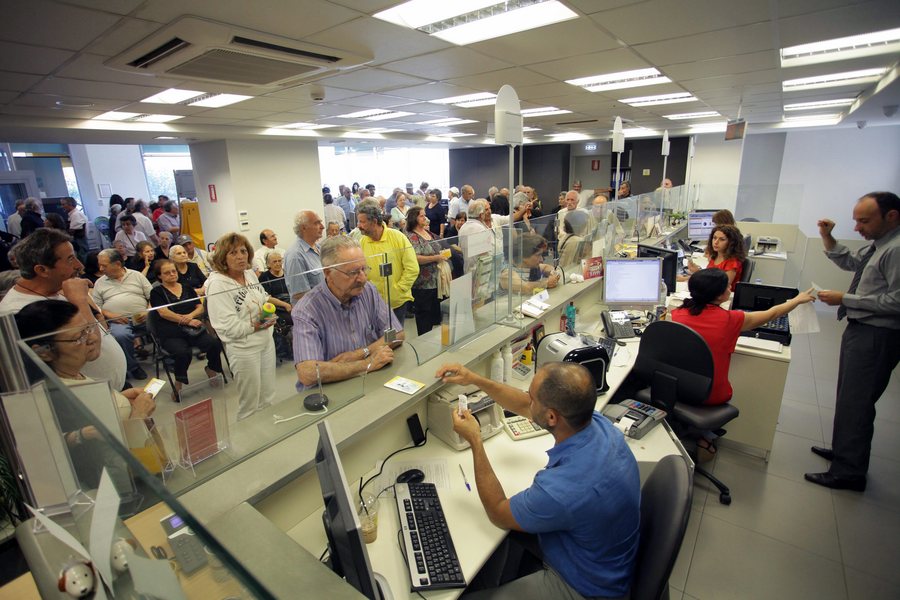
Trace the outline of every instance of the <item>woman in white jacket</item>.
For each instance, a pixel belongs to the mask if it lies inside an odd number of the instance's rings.
[[[213,327],[223,342],[238,387],[239,399],[238,420],[243,419],[268,406],[274,401],[276,356],[271,327],[276,321],[274,316],[262,321],[262,306],[269,298],[250,266],[253,255],[253,248],[245,237],[236,233],[227,233],[216,242],[212,263],[214,271],[207,280],[207,310]]]

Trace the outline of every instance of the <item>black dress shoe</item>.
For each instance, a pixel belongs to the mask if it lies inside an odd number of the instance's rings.
[[[806,480],[819,485],[833,489],[844,489],[861,492],[865,490],[866,486],[866,478],[861,476],[851,477],[841,477],[833,475],[827,471],[821,473],[806,473],[804,476]]]
[[[832,449],[822,447],[812,446],[811,451],[815,454],[829,461],[834,461],[834,453]]]
[[[148,379],[148,375],[141,367],[137,367],[129,374],[135,379],[140,380],[144,380]]]

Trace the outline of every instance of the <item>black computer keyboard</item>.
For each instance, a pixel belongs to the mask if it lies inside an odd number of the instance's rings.
[[[454,588],[464,588],[466,585],[435,485],[431,483],[397,483],[394,488],[404,547],[404,552],[410,575],[412,591]]]
[[[782,315],[760,326],[762,328],[786,333],[790,333],[789,320],[788,315]]]

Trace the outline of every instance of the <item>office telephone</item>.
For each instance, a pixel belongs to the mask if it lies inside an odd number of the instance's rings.
[[[630,321],[624,323],[613,319],[610,311],[602,311],[601,314],[603,325],[607,337],[617,339],[626,339],[635,337],[635,333]]]
[[[666,411],[634,400],[626,400],[618,404],[609,404],[602,410],[602,414],[608,418],[611,422],[627,436],[636,439],[640,439],[668,415]]]
[[[203,567],[209,562],[202,544],[194,535],[190,529],[178,515],[172,513],[161,519],[160,523],[166,534],[169,544],[175,555],[176,559],[185,575],[189,575]]]

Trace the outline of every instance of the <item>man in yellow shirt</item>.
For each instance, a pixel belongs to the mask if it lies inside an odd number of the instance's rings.
[[[360,243],[368,265],[371,270],[369,279],[393,311],[400,323],[403,324],[410,305],[413,299],[411,289],[419,274],[419,267],[415,252],[408,238],[398,230],[385,227],[382,214],[377,202],[366,200],[358,205],[356,211],[358,229],[363,234]],[[389,276],[382,275],[381,264],[387,262],[390,266],[391,272]]]

